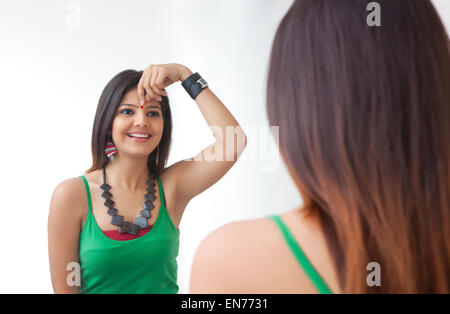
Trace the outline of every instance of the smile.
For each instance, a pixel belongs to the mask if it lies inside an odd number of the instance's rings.
[[[139,142],[144,142],[148,141],[151,137],[151,135],[147,134],[148,135],[140,134],[127,134],[127,135],[132,141]]]

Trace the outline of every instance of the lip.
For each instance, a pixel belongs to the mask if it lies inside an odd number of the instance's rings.
[[[135,142],[147,142],[152,136],[148,134],[150,136],[147,138],[142,138],[132,137],[128,135],[130,134],[127,134],[127,137],[131,140]],[[140,134],[147,134],[145,133],[141,133],[135,132],[133,133]]]
[[[127,136],[129,134],[137,134],[146,135],[150,135],[150,133],[144,132],[134,131],[132,131],[128,133],[127,132]]]

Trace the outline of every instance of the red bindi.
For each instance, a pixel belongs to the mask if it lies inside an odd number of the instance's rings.
[[[141,109],[143,109],[143,105],[141,105]]]

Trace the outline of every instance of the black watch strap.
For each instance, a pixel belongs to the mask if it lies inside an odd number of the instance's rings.
[[[208,85],[206,81],[202,78],[198,72],[192,74],[181,83],[184,88],[191,97],[191,98],[195,100],[198,95],[202,91],[208,87]]]

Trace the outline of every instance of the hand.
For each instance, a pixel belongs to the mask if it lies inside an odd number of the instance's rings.
[[[174,63],[169,64],[155,65],[151,65],[146,68],[137,86],[138,96],[142,104],[153,99],[160,101],[162,100],[161,96],[167,96],[165,88],[178,81],[182,81],[191,75],[193,73],[188,68],[180,64]]]

